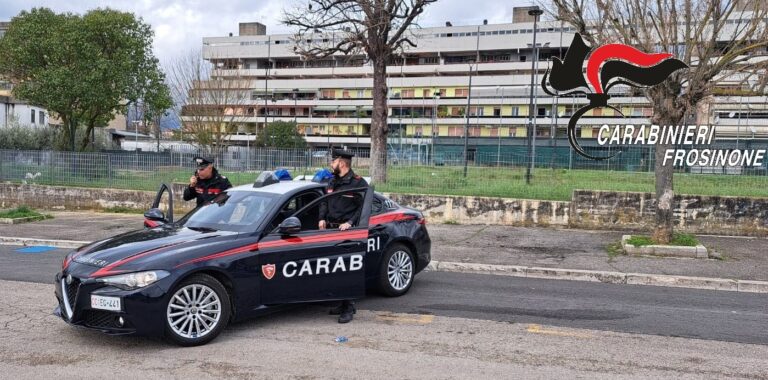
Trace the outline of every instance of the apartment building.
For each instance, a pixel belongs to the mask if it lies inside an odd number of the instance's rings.
[[[572,113],[588,102],[585,97],[554,98],[541,91],[540,82],[553,57],[563,57],[576,30],[558,22],[539,22],[537,32],[538,60],[533,71],[533,22],[520,16],[521,22],[456,26],[449,22],[444,26],[417,29],[413,32],[417,47],[407,49],[402,57],[394,58],[388,67],[390,145],[421,151],[455,151],[463,148],[465,124],[471,151],[512,151],[526,144],[532,76],[535,72],[533,119],[537,145],[567,147],[565,128]],[[313,147],[343,146],[368,149],[372,98],[372,68],[362,56],[335,55],[322,60],[304,60],[294,52],[293,34],[266,34],[266,26],[256,23],[240,24],[240,35],[203,38],[203,57],[215,66],[212,81],[236,82],[243,91],[242,99],[226,109],[232,116],[232,141],[241,143],[254,138],[264,125],[274,120],[296,121],[299,130]],[[714,97],[700,106],[696,122],[717,125],[716,139],[768,139],[768,109],[765,96],[756,93],[749,82],[741,83],[737,74],[721,79]],[[591,110],[580,121],[578,133],[584,146],[594,145],[601,124],[647,124],[653,111],[645,97],[629,88],[613,87],[611,104],[622,112],[624,117],[609,108]],[[333,42],[334,35],[315,34],[316,42]]]

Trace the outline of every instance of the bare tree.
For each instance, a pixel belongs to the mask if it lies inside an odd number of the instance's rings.
[[[193,50],[170,63],[166,68],[169,85],[174,103],[173,114],[177,116],[181,124],[184,135],[190,136],[193,143],[203,150],[216,156],[225,151],[229,139],[238,128],[237,124],[249,115],[246,104],[250,98],[250,83],[237,74],[224,77],[212,63],[204,60],[199,50]]]
[[[764,77],[767,61],[755,59],[755,55],[765,54],[768,43],[768,32],[765,24],[768,8],[763,1],[715,0],[598,0],[594,2],[579,0],[552,0],[548,11],[552,16],[575,27],[584,39],[594,47],[609,43],[621,43],[633,46],[645,52],[669,52],[689,66],[689,69],[675,71],[666,81],[643,91],[653,109],[652,123],[660,125],[678,125],[696,120],[689,118],[701,102],[712,95],[718,79],[740,77],[745,80],[752,76]],[[657,145],[655,156],[656,201],[657,205],[653,239],[659,243],[668,243],[672,236],[674,199],[672,162],[663,166],[664,152],[673,145]]]
[[[387,120],[388,113],[387,100],[387,65],[407,46],[416,47],[410,27],[417,27],[417,18],[423,11],[425,7],[437,0],[309,0],[308,6],[285,12],[283,22],[299,29],[295,36],[296,52],[309,59],[318,59],[340,54],[353,56],[364,54],[373,66],[373,111],[371,123],[371,175],[374,183],[385,183],[387,178],[386,165],[386,154],[388,129]]]

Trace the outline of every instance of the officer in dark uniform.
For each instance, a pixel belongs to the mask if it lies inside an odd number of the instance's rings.
[[[196,157],[193,159],[197,166],[197,169],[195,173],[190,179],[189,185],[185,190],[183,194],[183,198],[186,202],[195,198],[198,206],[206,202],[211,200],[223,191],[232,187],[231,183],[226,177],[219,174],[213,164],[213,160],[203,157]]]
[[[345,231],[358,223],[364,200],[357,194],[346,194],[341,196],[331,198],[326,202],[320,203],[319,212],[319,229],[334,228]],[[351,189],[368,187],[368,183],[360,176],[355,174],[351,168],[351,161],[353,154],[344,150],[334,149],[332,155],[331,169],[333,176],[327,187],[327,193]],[[339,316],[338,323],[346,323],[351,321],[356,311],[353,300],[343,300],[341,305],[331,310],[330,314]]]

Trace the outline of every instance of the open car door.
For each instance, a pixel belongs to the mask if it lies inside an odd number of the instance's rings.
[[[359,298],[365,295],[365,270],[364,266],[368,235],[368,223],[373,195],[373,188],[361,188],[334,192],[318,198],[283,221],[275,230],[264,236],[258,244],[259,255],[259,264],[261,268],[261,304],[267,305],[298,302],[334,300]],[[344,232],[336,228],[318,229],[320,202],[326,202],[332,197],[357,197],[362,201],[357,224]]]
[[[171,187],[164,183],[160,187],[150,209],[144,213],[144,228],[153,228],[162,225],[162,224],[173,223],[173,193]],[[164,207],[160,206],[163,200],[163,195],[166,195]],[[167,210],[164,213],[163,209]]]

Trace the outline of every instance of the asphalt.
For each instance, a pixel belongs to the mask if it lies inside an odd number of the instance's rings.
[[[340,325],[327,312],[327,306],[315,305],[301,307],[229,326],[216,340],[202,347],[178,348],[156,339],[113,336],[72,328],[50,312],[54,302],[51,285],[0,280],[0,373],[7,379],[135,379],[139,378],[188,379],[312,379],[321,378],[344,379],[465,379],[469,378],[580,379],[646,379],[660,378],[693,379],[713,378],[734,379],[763,379],[768,377],[768,345],[561,327],[522,321],[568,320],[568,309],[579,309],[578,303],[586,300],[595,311],[570,312],[573,318],[596,325],[617,323],[605,316],[631,315],[618,321],[637,320],[653,312],[665,312],[663,307],[643,312],[644,305],[657,303],[690,316],[689,307],[706,309],[705,298],[715,297],[716,309],[740,311],[733,323],[725,313],[705,312],[704,316],[724,324],[728,330],[735,330],[746,312],[740,301],[727,303],[719,295],[734,293],[670,290],[669,296],[692,294],[699,300],[679,304],[646,295],[635,297],[637,310],[620,310],[633,302],[620,296],[655,288],[524,279],[460,274],[430,273],[417,279],[412,293],[396,299],[374,299],[363,301],[352,323]],[[470,293],[478,292],[485,300],[495,290],[504,294],[494,304],[521,313],[499,321],[442,316],[450,312],[444,305],[463,304],[464,313],[484,312]],[[589,284],[620,293],[605,299],[620,305],[596,305]],[[401,304],[434,310],[435,314],[408,314],[385,311]],[[551,299],[542,294],[529,294],[528,287],[553,293]],[[344,343],[334,342],[340,335],[349,339]],[[687,318],[678,324],[697,324]],[[570,297],[587,292],[587,298]],[[743,326],[754,330],[754,322]],[[758,310],[754,316],[765,318]],[[530,310],[540,304],[538,312]]]
[[[371,296],[360,302],[360,307],[370,310],[387,310],[392,312],[467,318],[510,323],[529,323],[563,327],[669,336],[768,345],[768,331],[765,327],[768,320],[768,305],[765,294],[723,292],[707,290],[592,283],[572,281],[560,281],[460,273],[428,272],[417,276],[415,284],[406,297],[390,298]]]
[[[768,281],[768,239],[762,238],[699,236],[704,245],[717,252],[723,259],[698,259],[626,256],[609,254],[606,246],[619,241],[623,232],[546,228],[536,228],[478,225],[453,225],[429,224],[428,228],[432,241],[432,259],[441,262],[469,263],[513,266],[652,274],[742,280]],[[15,225],[0,225],[0,239],[9,237],[42,239],[71,240],[85,242],[93,241],[131,230],[141,228],[143,216],[135,214],[122,214],[71,212],[53,212],[54,219]]]

